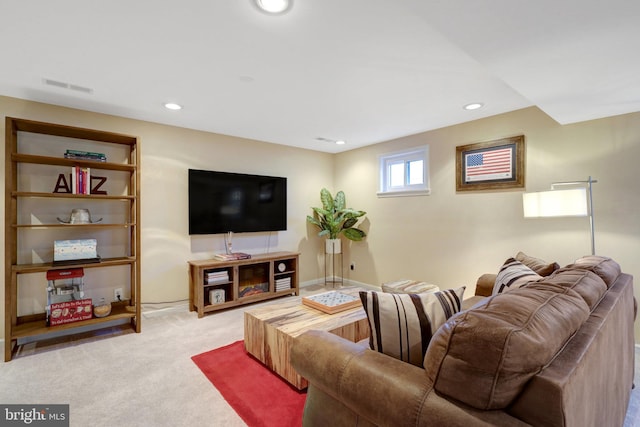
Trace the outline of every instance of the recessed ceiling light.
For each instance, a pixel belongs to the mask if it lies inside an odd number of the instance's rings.
[[[466,110],[474,110],[482,108],[485,105],[482,103],[472,103],[465,105],[463,108]]]
[[[346,141],[342,140],[338,140],[334,142],[338,145],[345,145],[346,143]]]
[[[178,110],[182,109],[182,106],[178,104],[174,103],[166,103],[164,104],[165,108],[172,110]]]
[[[272,14],[279,14],[284,13],[290,9],[292,5],[293,0],[254,0],[259,9],[267,13]]]

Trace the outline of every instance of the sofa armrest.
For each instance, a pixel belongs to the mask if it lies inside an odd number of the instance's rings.
[[[477,279],[475,295],[478,296],[483,296],[487,297],[492,295],[492,293],[497,274],[488,273],[482,275]]]
[[[502,411],[482,411],[449,400],[435,392],[425,370],[410,364],[374,351],[325,331],[310,330],[296,338],[291,348],[290,361],[297,372],[309,381],[309,389],[303,422],[304,426],[327,425],[353,425],[404,426],[492,427],[497,425],[514,427],[528,426]],[[331,407],[330,401],[339,403],[340,407],[354,414],[353,423],[338,418],[345,415],[339,408]],[[330,399],[317,398],[310,393],[321,393]],[[319,412],[323,415],[317,419],[313,416]],[[309,408],[318,403],[321,407]]]
[[[431,389],[431,384],[423,369],[371,350],[327,332],[311,330],[296,338],[291,349],[291,363],[298,373],[308,380],[310,384],[340,402],[349,409],[377,425],[416,425],[426,396]]]

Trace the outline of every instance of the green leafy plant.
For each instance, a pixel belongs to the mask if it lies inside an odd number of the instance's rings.
[[[341,233],[347,238],[354,241],[361,241],[367,234],[363,231],[354,227],[360,218],[366,214],[366,212],[352,209],[346,207],[346,199],[343,191],[338,191],[334,199],[326,188],[322,188],[320,195],[323,208],[313,207],[314,216],[307,216],[307,221],[320,229],[319,236],[326,236],[331,239],[336,239]]]

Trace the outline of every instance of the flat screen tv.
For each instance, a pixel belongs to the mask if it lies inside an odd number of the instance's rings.
[[[188,174],[189,208],[189,235],[214,234],[233,232],[257,232],[287,230],[287,180],[283,177],[276,177],[202,170],[189,169]]]

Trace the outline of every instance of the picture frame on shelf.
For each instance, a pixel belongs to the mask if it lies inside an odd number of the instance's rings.
[[[524,134],[491,141],[469,144],[456,147],[456,192],[499,190],[525,189],[525,143]]]

